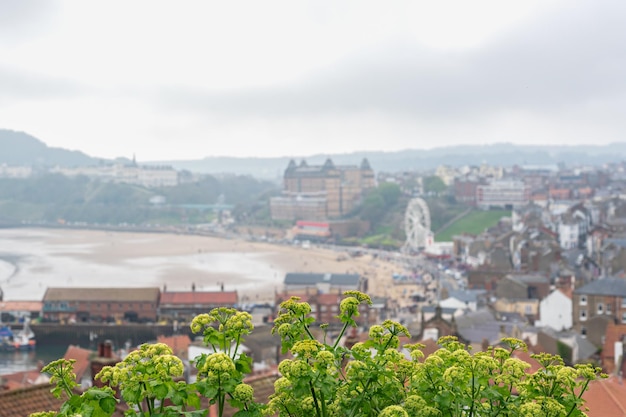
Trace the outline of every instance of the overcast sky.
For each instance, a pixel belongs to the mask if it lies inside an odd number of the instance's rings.
[[[626,140],[626,2],[622,0],[534,0],[512,1],[493,0],[323,1],[207,1],[106,1],[0,0],[0,128],[26,131],[51,146],[80,150],[96,157],[136,156],[139,161],[203,158],[207,156],[298,156],[368,150],[393,150],[501,142],[537,144],[601,144]]]

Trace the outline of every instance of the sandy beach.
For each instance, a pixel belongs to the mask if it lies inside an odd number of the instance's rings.
[[[151,233],[115,232],[91,230],[47,229],[1,229],[0,234],[0,287],[3,291],[5,300],[41,300],[47,287],[136,287],[155,286],[173,291],[191,290],[193,284],[197,291],[217,291],[223,283],[225,290],[238,290],[241,301],[258,302],[272,301],[274,292],[281,290],[284,277],[287,272],[346,273],[358,273],[369,278],[369,294],[385,296],[392,285],[392,273],[402,271],[392,263],[375,259],[368,255],[354,258],[342,256],[342,252],[312,247],[308,249],[292,246],[190,235]]]

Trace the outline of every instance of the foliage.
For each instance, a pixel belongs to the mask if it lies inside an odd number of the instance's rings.
[[[434,175],[432,176],[427,176],[422,178],[423,184],[423,189],[425,194],[439,194],[445,191],[447,187],[443,180],[439,177]]]
[[[400,187],[396,183],[385,182],[380,184],[377,188],[377,192],[383,199],[386,207],[390,207],[396,204],[402,194]]]
[[[51,411],[31,414],[31,417],[68,417],[81,416],[104,417],[112,415],[115,410],[118,401],[115,397],[113,390],[109,387],[99,388],[93,387],[79,395],[74,392],[77,386],[75,374],[73,372],[73,365],[76,360],[69,360],[61,359],[50,363],[42,369],[42,372],[51,374],[50,382],[56,385],[51,391],[55,397],[60,398],[64,395],[69,399],[62,406],[58,413]]]
[[[257,202],[260,197],[277,189],[275,184],[245,176],[226,176],[219,179],[208,175],[193,183],[182,183],[176,186],[150,189],[136,185],[108,182],[91,179],[85,176],[67,177],[60,174],[39,174],[26,179],[0,178],[0,220],[16,222],[56,222],[60,219],[70,222],[80,222],[116,225],[122,223],[139,225],[149,224],[204,223],[208,221],[207,212],[180,207],[189,204],[213,204],[223,197],[224,203],[234,205],[249,205]],[[165,196],[166,205],[157,207],[149,204],[150,198],[158,195]]]
[[[282,303],[272,331],[282,339],[282,352],[291,355],[279,364],[280,377],[275,383],[275,391],[266,404],[255,403],[253,388],[242,381],[251,368],[251,359],[238,351],[244,337],[253,331],[250,314],[226,308],[215,309],[194,319],[191,326],[193,332],[202,334],[204,343],[214,351],[197,359],[198,381],[192,385],[175,379],[182,374],[182,364],[164,344],[145,345],[113,367],[105,367],[96,377],[118,388],[121,398],[130,405],[127,416],[204,416],[207,410],[200,409],[198,393],[217,405],[218,415],[222,417],[226,401],[238,410],[236,417],[258,417],[262,415],[340,417],[571,417],[584,416],[582,397],[590,382],[602,376],[599,369],[587,364],[568,368],[558,356],[546,354],[532,355],[542,368],[532,374],[528,372],[529,364],[515,357],[515,351],[527,349],[522,340],[503,338],[501,345],[473,354],[454,337],[439,338],[439,350],[424,359],[421,344],[405,344],[400,351],[400,339],[410,334],[402,324],[389,320],[369,328],[369,338],[350,347],[340,344],[347,329],[356,326],[360,307],[372,303],[368,295],[349,290],[341,302],[338,318],[343,325],[337,334],[331,334],[328,325],[320,324],[321,338],[313,337],[315,321],[311,314],[311,306],[294,297]],[[58,412],[38,413],[39,416],[110,416],[117,401],[111,388],[91,388],[81,395],[74,394],[75,383],[70,361],[61,360],[52,363],[44,369],[52,375],[54,395],[66,394],[69,399]]]
[[[371,232],[369,241],[362,240],[354,242],[370,246],[385,247],[398,247],[404,239],[402,235],[401,224],[403,206],[405,203],[400,187],[394,183],[381,183],[380,185],[369,192],[361,203],[351,215],[355,216],[370,223]],[[348,239],[343,241],[348,244]]]

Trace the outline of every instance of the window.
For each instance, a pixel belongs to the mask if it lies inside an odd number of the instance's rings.
[[[587,311],[585,309],[581,309],[580,312],[580,321],[586,321],[587,317]]]
[[[599,315],[603,314],[604,310],[604,307],[602,303],[598,303],[597,306],[597,314]]]
[[[581,295],[580,297],[579,304],[582,305],[587,305],[587,296],[585,295]],[[624,303],[624,300],[623,301]]]
[[[626,312],[623,312],[622,315],[622,323],[626,323]]]
[[[622,297],[621,306],[624,308],[626,308],[626,297]]]
[[[606,308],[605,310],[606,314],[611,314],[612,312],[612,308],[610,303],[607,303]]]
[[[585,326],[581,327],[581,335],[584,337],[586,337],[587,333],[587,331],[585,327],[583,327]]]

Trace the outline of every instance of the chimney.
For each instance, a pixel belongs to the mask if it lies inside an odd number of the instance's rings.
[[[113,354],[112,343],[110,340],[106,340],[106,341],[99,343],[98,346],[97,356],[91,362],[90,366],[92,382],[93,386],[101,388],[105,385],[98,380],[95,379],[95,376],[106,366],[113,366],[120,360],[116,358],[113,358]]]

